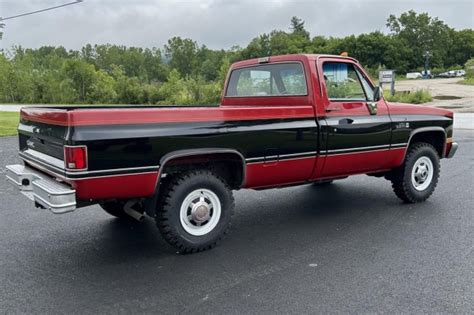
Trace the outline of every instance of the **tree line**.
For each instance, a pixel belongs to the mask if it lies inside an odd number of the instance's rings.
[[[318,35],[311,37],[302,20],[296,17],[291,18],[289,31],[275,30],[252,39],[245,48],[236,46],[226,50],[213,50],[190,39],[172,37],[163,48],[144,48],[113,45],[87,45],[79,50],[67,50],[63,47],[46,46],[36,49],[17,47],[2,51],[0,55],[0,102],[13,103],[92,103],[111,104],[115,103],[130,104],[218,104],[225,77],[230,64],[238,60],[282,54],[303,53],[338,54],[345,52],[356,58],[375,76],[378,70],[384,68],[394,69],[401,74],[422,69],[425,61],[425,53],[429,52],[429,64],[433,72],[441,72],[446,69],[461,68],[474,54],[474,29],[456,30],[437,18],[432,18],[426,13],[418,14],[412,10],[398,16],[390,15],[386,21],[387,33],[375,32],[338,38]]]

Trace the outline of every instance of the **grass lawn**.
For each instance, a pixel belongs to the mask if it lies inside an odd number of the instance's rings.
[[[457,82],[457,83],[465,85],[474,85],[474,78],[465,78],[461,80]]]
[[[19,121],[19,113],[17,112],[8,112],[0,111],[0,137],[5,136],[12,136],[17,134],[17,129]]]

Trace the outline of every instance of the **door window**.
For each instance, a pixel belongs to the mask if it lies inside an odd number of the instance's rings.
[[[329,100],[334,101],[368,101],[368,96],[365,91],[367,89],[361,82],[361,77],[365,82],[363,83],[370,87],[370,85],[357,71],[352,64],[346,63],[328,62],[323,64],[323,71],[327,93]]]

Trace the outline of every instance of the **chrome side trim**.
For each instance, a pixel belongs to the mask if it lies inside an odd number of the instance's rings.
[[[405,148],[407,145],[407,143],[396,143],[398,144],[386,145],[379,145],[375,146],[359,147],[324,151],[318,156],[324,157],[333,155],[352,154],[365,153],[381,151],[385,151],[391,149]],[[265,157],[259,157],[247,158],[246,161],[251,164],[262,163],[267,159],[275,157],[275,158],[289,160],[295,160],[309,157],[313,156],[317,157],[317,151],[311,151],[307,152],[289,154],[286,154],[277,156]]]
[[[45,162],[46,163],[50,166],[60,169],[64,169],[64,161],[61,160],[52,156],[45,154],[35,150],[29,149],[26,150],[19,153],[25,155],[27,155]]]
[[[256,163],[273,162],[276,160],[292,160],[305,158],[312,157],[316,157],[318,152],[316,151],[306,151],[308,152],[294,153],[288,154],[274,155],[261,157],[257,157],[249,158],[245,159],[246,162],[254,164]]]
[[[372,146],[358,147],[342,149],[328,150],[327,151],[328,154],[333,153],[345,152],[350,151],[370,151],[370,149],[377,149],[384,148],[388,148],[391,146],[389,145],[378,145],[376,146]]]
[[[290,158],[278,160],[280,162],[290,161],[297,160],[312,158],[316,158],[318,156],[314,155],[309,155],[307,156],[302,156]],[[277,160],[265,161],[262,157],[259,161],[251,162],[247,163],[248,165],[261,164],[271,162],[276,162]]]
[[[20,157],[25,163],[29,164],[42,171],[52,176],[55,176],[60,179],[64,180],[68,179],[64,176],[64,173],[57,173],[47,168],[42,164],[39,163],[35,161],[33,161],[20,155]]]
[[[317,151],[311,151],[307,152],[299,153],[287,154],[283,154],[278,156],[283,158],[287,157],[299,156],[306,155],[310,156],[312,155],[316,155],[317,153]]]
[[[151,170],[155,170],[155,171],[159,169],[159,165],[155,166],[150,166],[138,167],[124,168],[108,169],[104,170],[84,171],[76,171],[78,172],[70,171],[66,171],[67,176],[68,175],[79,175],[96,174],[125,171],[143,170],[147,169]]]
[[[258,161],[264,158],[262,157],[253,157],[255,158],[250,158],[244,160],[247,162]]]
[[[24,161],[38,169],[52,176],[54,176],[65,181],[75,181],[91,179],[102,178],[107,177],[128,176],[147,174],[151,173],[155,173],[159,170],[159,166],[157,166],[154,170],[147,172],[126,173],[120,174],[108,174],[100,176],[92,176],[75,178],[67,177],[62,174],[59,174],[46,168],[41,165],[37,163],[24,158],[22,158]]]
[[[374,152],[386,151],[390,150],[389,146],[384,148],[369,150],[365,150],[355,151],[345,152],[326,154],[321,155],[323,156],[330,157],[330,156],[341,155],[358,154],[362,154]]]
[[[398,148],[407,147],[408,145],[408,143],[398,143],[396,144],[391,144],[391,146],[389,147],[394,148]]]
[[[141,172],[117,174],[108,175],[96,176],[91,176],[79,178],[67,178],[68,181],[76,181],[93,179],[104,178],[117,177],[132,176],[148,174],[155,174],[158,172],[158,168],[157,170],[145,172]]]

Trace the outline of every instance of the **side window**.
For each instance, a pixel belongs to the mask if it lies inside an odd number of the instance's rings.
[[[239,69],[232,71],[225,96],[236,97],[274,96],[297,95],[307,95],[307,89],[305,77],[301,63],[282,63],[280,64],[273,64],[261,65]]]
[[[328,99],[338,101],[366,101],[367,98],[358,73],[352,64],[332,62],[323,63],[323,72],[326,85]]]

